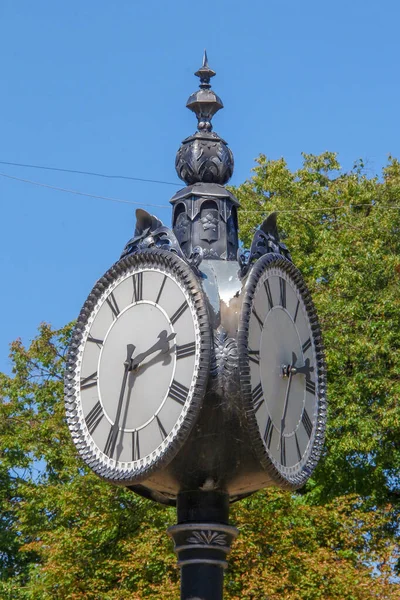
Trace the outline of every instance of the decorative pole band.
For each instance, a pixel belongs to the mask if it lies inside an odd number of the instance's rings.
[[[178,565],[181,567],[192,564],[206,564],[215,565],[224,569],[227,567],[227,563],[226,558],[231,549],[231,545],[238,534],[238,530],[234,527],[218,523],[186,523],[173,526],[168,529],[168,534],[173,538],[178,559]]]
[[[224,570],[227,566],[227,556],[230,551],[232,543],[238,534],[238,530],[228,524],[229,512],[229,495],[223,492],[198,490],[190,492],[181,492],[177,498],[177,508],[178,524],[169,528],[168,534],[173,538],[181,572],[181,600],[223,600],[223,582]]]

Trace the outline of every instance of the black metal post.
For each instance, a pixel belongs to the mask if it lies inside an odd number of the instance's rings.
[[[228,525],[229,505],[229,495],[219,492],[206,492],[196,491],[192,492],[179,493],[177,500],[177,510],[178,524],[168,529],[168,533],[174,540],[179,565],[181,569],[181,600],[223,600],[223,572],[227,565],[227,557],[231,544],[238,534],[238,530],[234,527]]]

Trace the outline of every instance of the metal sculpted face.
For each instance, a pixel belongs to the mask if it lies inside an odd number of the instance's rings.
[[[175,226],[175,230],[179,244],[183,244],[189,240],[190,226],[190,221],[186,212],[182,212],[178,215]]]
[[[217,240],[219,236],[218,229],[218,225],[219,221],[218,216],[218,210],[204,210],[200,220],[203,228],[203,232],[200,238],[208,241],[212,241]]]

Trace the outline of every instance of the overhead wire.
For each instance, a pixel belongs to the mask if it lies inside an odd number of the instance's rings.
[[[132,176],[113,174],[107,174],[89,171],[83,171],[79,170],[54,167],[24,163],[9,162],[0,160],[0,164],[10,166],[14,166],[51,171],[62,172],[73,174],[78,174],[98,177],[110,179],[119,179],[136,181],[150,183],[169,185],[180,187],[180,183],[161,180],[141,178]]]
[[[169,208],[168,204],[156,204],[142,201],[138,202],[114,197],[105,196],[83,192],[78,190],[60,187],[15,176],[0,172],[0,176],[9,179],[44,188],[71,194],[118,203],[164,209]],[[367,207],[376,209],[395,210],[399,210],[400,206],[396,205],[379,205],[372,203],[362,203],[358,204],[350,204],[347,206],[338,206],[334,207],[330,206],[315,208],[285,209],[273,211],[279,213],[297,213],[320,212],[330,212],[339,210],[346,211],[347,209]],[[255,210],[239,209],[241,213],[252,214],[266,214],[269,212],[265,209]],[[159,180],[157,183],[161,183]]]
[[[168,208],[168,206],[149,203],[132,201],[123,199],[92,194],[71,189],[63,188],[39,182],[21,178],[0,172],[0,176],[13,180],[49,189],[66,193],[83,196],[91,198],[100,199],[108,201],[133,205],[144,206],[156,208]]]

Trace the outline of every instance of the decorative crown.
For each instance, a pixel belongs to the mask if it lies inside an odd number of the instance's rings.
[[[194,74],[200,78],[199,90],[195,92],[189,97],[186,106],[196,114],[198,122],[197,132],[183,141],[182,145],[178,151],[175,165],[178,176],[189,185],[201,182],[206,183],[216,183],[224,185],[232,176],[234,163],[232,154],[225,141],[212,131],[212,118],[223,106],[222,100],[211,88],[210,79],[217,74],[209,67],[207,54],[205,50],[202,65]]]

